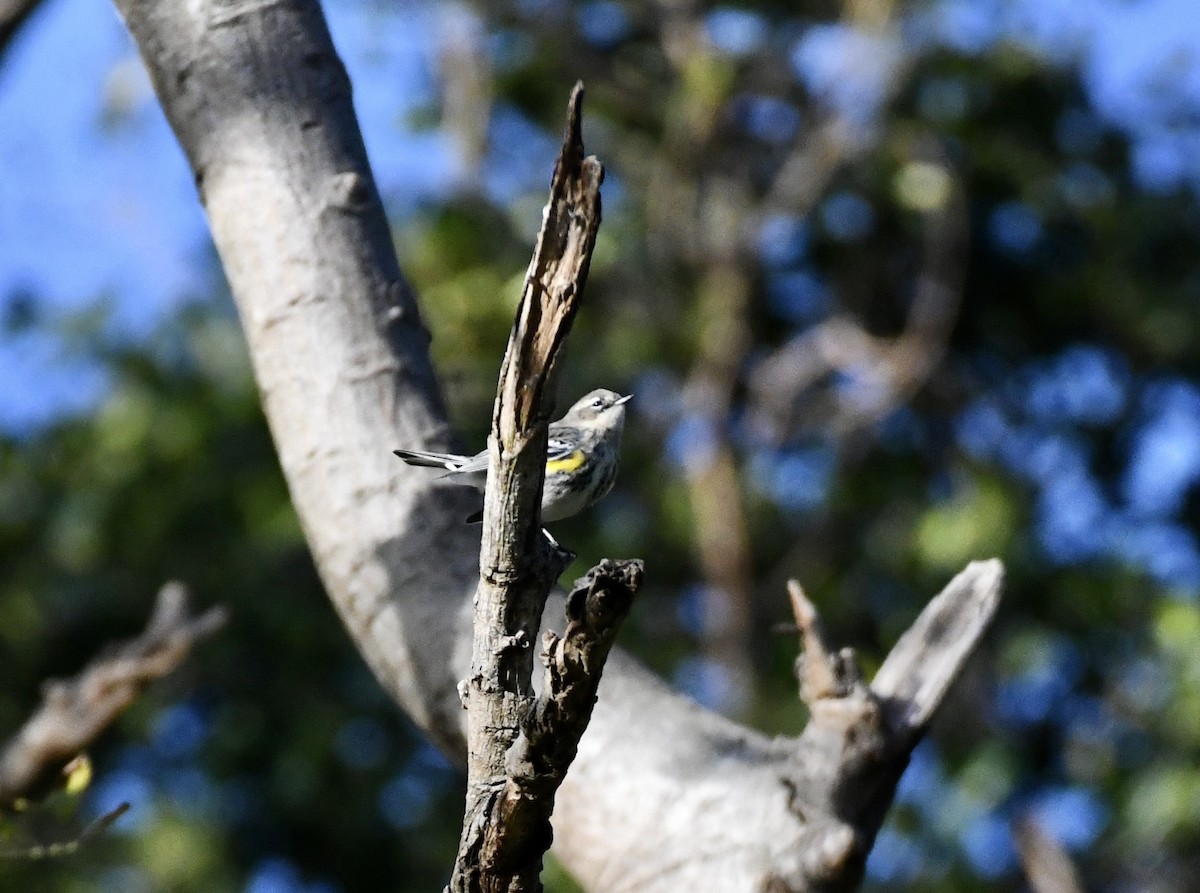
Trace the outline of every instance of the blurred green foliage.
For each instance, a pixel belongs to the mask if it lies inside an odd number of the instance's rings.
[[[419,740],[382,693],[350,644],[318,583],[276,463],[231,307],[223,303],[191,308],[145,344],[100,352],[113,377],[110,395],[90,418],[69,421],[3,447],[0,472],[5,492],[0,551],[6,558],[0,581],[0,662],[6,669],[0,700],[0,729],[15,729],[36,704],[42,679],[73,674],[107,642],[135,634],[143,627],[159,583],[185,579],[197,604],[228,604],[233,616],[225,631],[201,647],[183,669],[150,689],[100,742],[88,810],[41,827],[42,810],[0,818],[0,845],[11,849],[72,838],[90,814],[129,799],[134,807],[115,829],[90,842],[78,858],[27,863],[19,859],[0,860],[0,884],[9,890],[242,890],[253,871],[270,873],[270,858],[287,854],[307,882],[335,881],[348,889],[371,889],[385,876],[411,877],[412,890],[436,888],[453,858],[460,794],[458,781],[443,760]],[[415,772],[426,780],[411,791],[404,787]],[[396,833],[409,820],[418,827]]]

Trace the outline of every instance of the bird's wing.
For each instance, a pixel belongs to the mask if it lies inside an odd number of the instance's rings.
[[[579,436],[571,428],[555,424],[550,426],[548,434],[547,461],[552,462],[568,459],[579,447]]]
[[[546,469],[548,473],[574,472],[585,463],[586,457],[579,447],[579,437],[568,430],[560,430],[556,431],[552,430],[548,441]]]

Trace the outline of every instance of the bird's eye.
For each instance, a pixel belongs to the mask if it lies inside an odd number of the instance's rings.
[[[602,398],[597,398],[592,401],[592,407],[595,409],[602,409],[604,406],[604,402]]]

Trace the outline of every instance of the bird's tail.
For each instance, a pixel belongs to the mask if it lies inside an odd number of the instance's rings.
[[[405,462],[415,466],[440,468],[450,471],[455,471],[468,461],[470,457],[460,455],[399,449],[392,451]]]

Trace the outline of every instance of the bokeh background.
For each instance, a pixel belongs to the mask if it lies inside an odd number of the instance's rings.
[[[970,558],[1002,556],[1010,576],[999,622],[914,758],[868,866],[868,891],[1015,891],[1025,889],[1011,825],[1029,820],[1072,854],[1093,891],[1200,890],[1200,207],[1200,19],[1192,0],[812,0],[801,3],[326,1],[404,269],[420,292],[446,394],[466,443],[482,445],[497,368],[550,176],[568,90],[578,77],[589,86],[584,138],[606,164],[605,219],[559,402],[599,385],[636,393],[620,485],[602,506],[559,532],[587,564],[602,556],[644,556],[649,582],[622,641],[699,702],[773,734],[802,729],[783,583],[796,576],[820,607],[832,634],[873,668],[930,596]],[[74,672],[105,642],[140,630],[161,582],[183,579],[200,605],[228,604],[232,623],[126,715],[93,752],[96,780],[85,794],[0,823],[0,847],[64,838],[122,800],[133,810],[69,861],[0,860],[0,887],[36,891],[347,893],[441,889],[454,859],[463,782],[388,701],[351,646],[318,584],[267,437],[234,311],[184,162],[113,8],[103,0],[44,0],[0,57],[0,738],[34,709],[41,680]],[[575,889],[553,864],[549,889]]]

